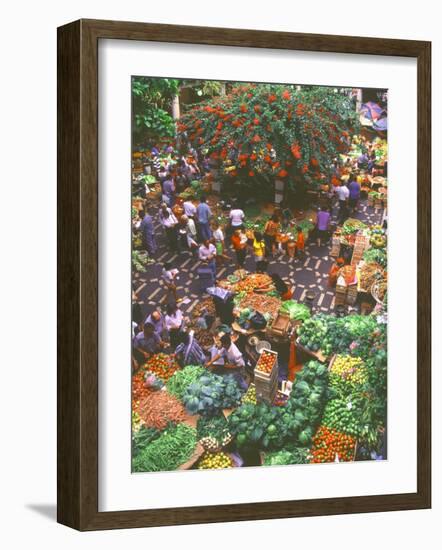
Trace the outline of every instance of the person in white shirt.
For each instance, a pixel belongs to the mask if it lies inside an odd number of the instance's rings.
[[[181,217],[181,222],[186,232],[187,245],[190,251],[195,255],[198,248],[197,237],[197,232],[196,225],[193,219],[188,217],[186,214]]]
[[[167,292],[166,301],[169,301],[169,296],[170,298],[171,294],[175,302],[181,301],[177,295],[177,288],[175,280],[178,274],[179,273],[177,269],[172,269],[170,263],[165,263],[163,267],[161,276],[166,286]]]
[[[165,231],[167,240],[171,250],[177,251],[177,227],[178,221],[171,209],[167,207],[166,203],[162,203],[161,208],[159,214],[159,218],[162,225]]]
[[[199,248],[199,259],[208,265],[212,271],[214,279],[216,279],[216,249],[214,245],[207,239],[203,241],[203,244]]]
[[[165,325],[170,337],[170,343],[174,350],[179,343],[180,339],[180,332],[182,331],[184,318],[183,312],[178,308],[176,304],[168,304],[166,310],[165,321]]]
[[[230,259],[225,253],[224,234],[218,222],[213,222],[212,227],[212,233],[217,255],[216,257],[217,263],[224,263]]]
[[[185,215],[190,218],[194,218],[196,214],[196,207],[193,203],[192,201],[188,200],[183,203],[183,207]]]
[[[244,387],[248,387],[244,380],[245,372],[245,363],[243,355],[236,345],[232,341],[230,335],[224,334],[221,338],[221,347],[217,353],[211,353],[211,359],[207,362],[206,366],[209,367],[213,365],[217,367],[221,359],[224,359],[225,364],[235,368],[233,372],[239,384]],[[223,367],[218,367],[218,370],[223,369],[224,372],[231,370]]]
[[[335,192],[338,197],[339,208],[338,217],[338,223],[343,223],[348,216],[348,206],[349,190],[342,180],[340,186],[336,188]]]
[[[229,215],[230,221],[231,226],[233,231],[237,229],[239,229],[243,228],[243,224],[245,216],[244,211],[236,207],[231,210]]]

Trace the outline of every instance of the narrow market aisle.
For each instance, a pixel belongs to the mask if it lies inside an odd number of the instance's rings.
[[[184,313],[190,313],[204,294],[200,291],[197,273],[200,262],[187,252],[179,254],[169,251],[160,225],[155,214],[155,231],[159,247],[155,258],[155,263],[147,265],[145,273],[139,273],[134,275],[134,292],[145,316],[155,307],[166,305],[166,291],[161,276],[162,266],[165,262],[169,262],[179,270],[179,278],[177,282],[179,297],[185,300],[180,306]],[[314,292],[315,296],[313,303],[316,311],[329,312],[334,309],[334,290],[328,288],[328,272],[335,258],[329,257],[330,245],[319,247],[313,241],[306,244],[305,256],[303,260],[290,258],[285,254],[277,256],[269,262],[268,272],[275,272],[294,285],[294,299],[303,302],[308,291]],[[353,216],[370,225],[382,223],[383,210],[374,208],[368,205],[366,201],[361,201],[358,212]],[[223,279],[235,271],[234,255],[233,250],[229,249],[228,254],[232,261],[218,267],[217,272],[218,280]],[[246,271],[255,272],[255,263],[249,252],[245,265]],[[337,208],[333,209],[333,222],[337,221]]]

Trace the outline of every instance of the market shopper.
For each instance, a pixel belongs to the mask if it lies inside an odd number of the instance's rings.
[[[232,244],[235,251],[236,256],[236,260],[238,269],[242,269],[244,266],[246,256],[247,248],[247,237],[242,229],[237,229],[232,236],[231,239]]]
[[[165,202],[168,207],[172,208],[175,203],[175,192],[176,190],[174,178],[170,170],[169,169],[167,179],[162,183],[162,196],[163,202]]]
[[[209,239],[205,239],[199,248],[199,257],[200,261],[207,264],[212,271],[214,280],[216,280],[216,258],[217,252],[215,246],[211,243]]]
[[[350,174],[349,179],[348,187],[349,191],[348,205],[351,213],[353,213],[356,211],[360,197],[361,188],[360,184],[357,180],[356,176],[354,174]]]
[[[193,202],[189,199],[185,201],[184,201],[183,205],[184,213],[188,218],[190,218],[194,219],[196,215],[196,207]]]
[[[317,243],[318,247],[321,246],[327,242],[329,238],[329,230],[331,215],[325,207],[321,207],[321,208],[317,215],[316,230],[317,228]]]
[[[177,269],[172,269],[171,263],[165,263],[163,267],[161,277],[165,284],[167,291],[166,297],[166,301],[169,302],[171,296],[175,303],[182,301],[178,297],[177,292],[176,279],[179,273]]]
[[[176,228],[178,222],[176,217],[172,211],[167,205],[166,203],[162,203],[159,215],[160,222],[164,229],[166,236],[167,241],[169,246],[171,250],[177,250],[177,226]]]
[[[237,229],[241,229],[244,227],[243,225],[245,217],[244,210],[240,209],[236,204],[235,207],[230,210],[229,216],[231,231],[233,232]]]
[[[230,260],[230,259],[225,253],[224,233],[221,228],[219,223],[215,221],[212,225],[213,234],[213,238],[216,250],[216,260],[218,264],[223,263],[223,264]]]
[[[150,257],[154,256],[157,250],[157,246],[152,215],[149,212],[149,207],[145,208],[147,209],[141,211],[140,214],[141,222],[139,228],[142,238],[142,244],[143,248],[147,251]]]
[[[302,227],[298,226],[296,228],[297,233],[296,244],[296,255],[299,259],[303,259],[305,256],[305,240],[304,233],[302,229]]]
[[[276,251],[276,237],[280,228],[279,218],[277,214],[273,214],[270,219],[266,223],[264,229],[264,239],[266,247],[265,253],[267,257],[273,257]]]
[[[196,207],[196,215],[198,223],[198,227],[200,234],[200,236],[203,241],[211,238],[210,221],[212,214],[210,207],[207,205],[206,200],[207,200],[205,195],[203,195],[200,200],[200,204]]]
[[[336,188],[335,192],[338,197],[339,210],[338,213],[338,223],[342,224],[346,220],[348,216],[348,200],[350,192],[348,188],[342,180],[340,186]]]
[[[257,273],[264,273],[266,265],[265,256],[265,252],[266,248],[263,236],[261,232],[258,231],[254,233],[254,237],[252,245],[254,258],[255,260]]]
[[[166,310],[165,321],[165,325],[169,335],[170,341],[170,345],[175,349],[180,342],[180,334],[183,328],[184,322],[184,317],[183,313],[179,308],[176,303],[172,304],[168,304]]]
[[[196,257],[198,248],[197,237],[197,232],[196,225],[193,219],[185,215],[181,216],[181,223],[185,231],[186,241],[187,247],[194,257]]]

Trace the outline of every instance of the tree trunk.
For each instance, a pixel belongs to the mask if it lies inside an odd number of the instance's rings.
[[[172,116],[174,120],[178,120],[180,117],[180,108],[179,95],[177,94],[173,97],[172,102]]]

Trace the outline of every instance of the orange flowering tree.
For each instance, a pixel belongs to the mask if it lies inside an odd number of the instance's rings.
[[[298,88],[291,85],[248,84],[235,87],[231,93],[193,106],[181,118],[178,125],[178,133],[184,133],[193,146],[201,150],[206,150],[213,159],[219,161],[226,177],[236,178],[245,181],[251,178],[255,181],[269,182],[279,178],[292,184],[301,177],[310,184],[318,183],[328,176],[333,159],[340,153],[348,151],[351,135],[358,130],[358,119],[350,99],[345,95],[325,87]]]

